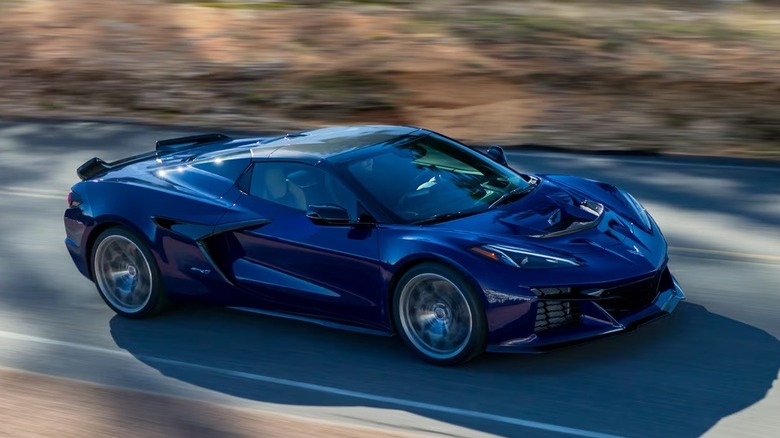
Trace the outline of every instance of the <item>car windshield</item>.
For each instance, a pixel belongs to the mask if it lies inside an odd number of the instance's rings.
[[[433,223],[482,212],[517,199],[534,188],[534,178],[521,175],[481,154],[444,137],[431,134],[402,141],[395,144],[367,148],[343,163],[350,175],[387,210],[393,213],[400,223]]]

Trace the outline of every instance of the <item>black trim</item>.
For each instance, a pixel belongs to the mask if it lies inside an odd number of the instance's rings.
[[[232,286],[234,286],[234,284],[225,274],[219,266],[211,256],[203,241],[196,241],[196,245],[202,253],[207,262],[211,264],[214,269],[223,281]]]
[[[156,141],[156,152],[166,152],[184,150],[192,146],[197,146],[206,143],[221,141],[227,141],[234,140],[230,137],[220,133],[211,133],[207,134],[197,135],[162,140]],[[172,146],[183,146],[186,145],[186,147],[175,148]]]
[[[89,160],[77,168],[76,172],[81,180],[86,180],[103,173],[111,169],[111,165],[107,163],[103,160],[97,157],[94,157]]]
[[[157,225],[176,234],[195,241],[200,241],[226,232],[258,227],[271,223],[270,220],[263,218],[253,219],[242,221],[219,224],[217,226],[192,223],[170,218],[160,217],[152,217],[153,222]]]
[[[263,218],[253,219],[243,221],[219,224],[215,227],[211,235],[206,237],[224,233],[231,231],[238,231],[244,229],[254,228],[266,225],[272,222],[271,221]]]

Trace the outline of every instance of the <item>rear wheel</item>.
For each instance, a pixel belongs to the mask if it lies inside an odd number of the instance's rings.
[[[396,327],[407,346],[427,361],[439,365],[452,365],[470,360],[483,352],[486,344],[486,320],[483,308],[473,289],[461,275],[452,269],[438,264],[426,263],[411,268],[399,281],[394,296],[394,316]]]
[[[92,258],[93,278],[101,298],[117,313],[128,318],[143,318],[162,311],[167,303],[161,284],[159,271],[153,256],[139,238],[123,228],[115,227],[103,231],[97,238],[93,247]]]

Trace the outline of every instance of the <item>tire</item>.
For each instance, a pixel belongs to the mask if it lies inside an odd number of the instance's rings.
[[[102,231],[93,245],[91,257],[93,279],[101,297],[109,307],[121,316],[136,319],[148,317],[161,312],[167,305],[167,300],[161,284],[159,269],[153,256],[144,243],[136,236],[124,228],[114,227]]]
[[[487,336],[487,324],[483,307],[473,287],[454,269],[436,263],[424,263],[414,267],[403,275],[395,288],[393,302],[393,315],[396,329],[407,346],[424,360],[437,365],[454,365],[470,360],[484,352]]]

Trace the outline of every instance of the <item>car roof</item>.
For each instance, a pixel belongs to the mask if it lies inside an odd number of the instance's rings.
[[[306,159],[325,159],[360,148],[386,142],[422,130],[416,127],[385,125],[366,125],[362,126],[347,126],[323,128],[282,136],[263,143],[251,148],[252,158],[283,158]]]

